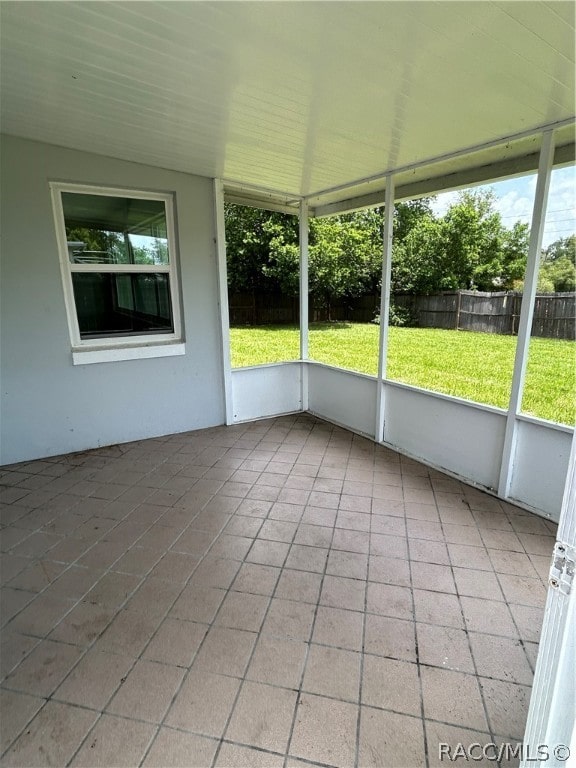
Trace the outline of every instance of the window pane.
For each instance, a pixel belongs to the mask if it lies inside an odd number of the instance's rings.
[[[164,201],[63,192],[62,199],[70,263],[167,265],[169,261],[165,205]]]
[[[72,274],[74,292],[81,338],[86,339],[119,335],[125,336],[134,334],[173,333],[170,296],[169,276],[164,273],[159,274],[147,273],[130,274],[98,273],[80,273],[76,272]]]

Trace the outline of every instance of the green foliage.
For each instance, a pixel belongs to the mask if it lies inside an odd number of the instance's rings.
[[[576,247],[576,234],[565,238],[561,238],[554,242],[542,251],[542,256],[539,270],[537,288],[538,293],[572,292],[576,290],[576,269],[575,265]],[[514,289],[522,292],[524,285],[524,279],[519,279],[514,282]]]
[[[290,295],[298,291],[298,222],[296,217],[276,212],[270,212],[255,208],[225,204],[228,281],[230,292],[261,290],[283,290]]]
[[[443,217],[435,216],[431,206],[432,198],[411,201],[395,205],[392,269],[392,293],[428,294],[444,290],[473,289],[484,291],[520,289],[525,272],[529,240],[529,225],[517,222],[510,228],[505,227],[495,207],[495,196],[492,190],[462,191]],[[379,292],[381,274],[383,207],[344,215],[310,220],[309,249],[309,291],[317,306],[330,307],[334,300]],[[299,276],[298,222],[296,216],[227,204],[225,209],[228,262],[228,279],[231,292],[259,290],[294,295],[298,294]],[[539,291],[574,291],[576,234],[553,243],[544,253]],[[400,315],[394,321],[405,322]]]
[[[503,408],[508,406],[517,339],[513,336],[423,328],[393,328],[389,329],[388,378],[431,390]],[[574,397],[576,369],[574,365],[574,342],[540,338],[531,338],[526,381],[522,411],[538,417],[570,425],[574,424]],[[373,375],[377,374],[379,326],[369,323],[315,323],[310,326],[310,358],[321,362]],[[232,363],[234,367],[297,359],[299,333],[296,327],[261,327],[231,329]]]
[[[517,222],[510,231],[503,226],[500,215],[494,210],[495,197],[492,191],[465,191],[460,193],[456,202],[451,205],[444,217],[436,218],[430,210],[423,209],[420,216],[412,220],[404,238],[394,243],[392,267],[392,292],[419,293],[427,294],[445,290],[476,289],[485,291],[511,289],[515,281],[524,275],[528,248],[529,230],[527,225]]]
[[[573,266],[576,264],[576,233],[567,237],[558,239],[546,248],[543,252],[543,258],[545,262],[553,262],[563,258],[567,258]]]
[[[446,249],[446,240],[444,228],[441,222],[431,215],[426,215],[419,219],[407,234],[403,241],[393,241],[393,251],[391,273],[392,293],[430,293],[440,290],[455,288],[450,278],[445,279],[443,273],[443,255]]]
[[[403,242],[409,233],[422,218],[433,218],[433,213],[431,203],[435,200],[435,196],[402,202],[395,205],[393,225],[393,231],[394,239],[398,242]]]
[[[311,219],[309,239],[309,291],[319,305],[330,307],[331,302],[342,297],[353,297],[377,290],[381,272],[382,234],[382,214],[379,208],[330,218]],[[280,291],[287,295],[298,295],[299,271],[298,222],[295,216],[227,204],[225,208],[228,270],[228,281],[231,292],[257,290]]]
[[[378,208],[345,215],[311,220],[310,226],[309,269],[309,287],[310,293],[320,305],[330,308],[331,302],[342,297],[355,297],[377,290],[381,274],[382,234],[382,215]]]
[[[576,271],[573,262],[568,255],[558,257],[552,261],[545,261],[541,264],[539,276],[539,289],[540,287],[540,282],[544,283],[548,289],[546,292],[567,292],[576,290]]]

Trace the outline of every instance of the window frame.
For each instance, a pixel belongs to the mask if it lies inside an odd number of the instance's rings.
[[[55,223],[69,332],[74,364],[98,362],[145,357],[162,357],[174,354],[184,354],[177,244],[174,211],[174,194],[122,188],[58,182],[49,182]],[[163,201],[166,219],[168,260],[167,265],[71,263],[67,243],[66,226],[61,193],[68,193]],[[82,339],[80,331],[73,286],[73,273],[142,274],[167,274],[170,288],[171,315],[173,333],[130,334]]]

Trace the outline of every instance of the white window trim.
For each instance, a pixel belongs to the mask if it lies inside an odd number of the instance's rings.
[[[174,199],[172,194],[112,187],[106,187],[56,182],[49,182],[51,192],[68,324],[69,328],[73,365],[168,356],[185,354],[181,317],[177,243],[174,220]],[[126,197],[161,201],[165,204],[169,265],[141,265],[135,270],[133,265],[111,265],[87,264],[78,269],[73,270],[70,265],[61,192],[96,195],[108,197]],[[134,336],[120,336],[105,338],[81,339],[73,290],[72,275],[73,271],[84,272],[139,272],[168,273],[170,280],[170,295],[174,333]]]

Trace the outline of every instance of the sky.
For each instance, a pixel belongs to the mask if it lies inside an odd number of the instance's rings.
[[[546,247],[556,240],[576,233],[576,167],[570,167],[554,169],[552,173],[543,241],[543,247]],[[517,220],[530,224],[536,185],[536,174],[530,175],[498,182],[475,188],[480,189],[492,188],[496,195],[495,207],[501,215],[503,224],[510,229]],[[458,196],[458,191],[437,194],[437,198],[432,207],[436,215],[443,215]]]

